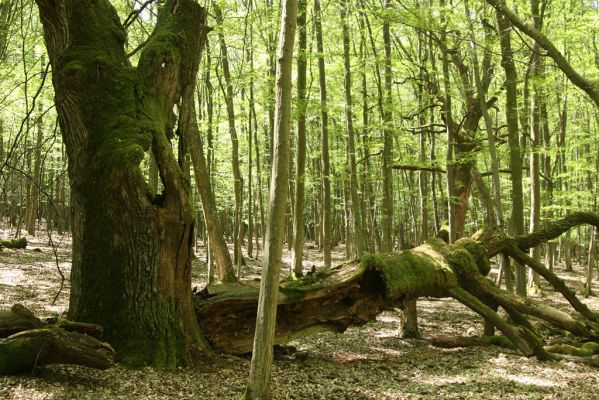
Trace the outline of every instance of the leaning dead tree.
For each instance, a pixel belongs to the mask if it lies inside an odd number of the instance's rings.
[[[541,360],[573,357],[554,353],[564,350],[547,344],[537,329],[526,316],[535,317],[559,331],[568,332],[580,338],[580,344],[592,349],[587,356],[599,351],[599,345],[594,344],[599,338],[599,314],[590,310],[560,278],[526,253],[528,249],[555,238],[574,227],[583,224],[599,226],[599,217],[589,213],[575,213],[536,233],[512,238],[493,228],[484,230],[450,245],[437,237],[416,248],[398,253],[364,256],[361,260],[344,264],[295,281],[284,282],[280,289],[276,335],[276,343],[281,343],[322,331],[342,332],[351,325],[361,325],[373,320],[379,313],[391,307],[400,307],[404,301],[421,297],[451,297],[461,302],[498,328],[511,345],[527,356],[535,356]],[[214,350],[237,354],[251,351],[258,292],[256,285],[235,283],[211,286],[195,295],[196,313],[204,334]],[[532,299],[519,297],[498,288],[486,276],[490,270],[490,258],[502,252],[537,272],[565,297],[574,310],[571,314]],[[509,321],[502,318],[497,311],[500,306],[508,314]],[[599,360],[588,358],[585,362],[597,365]],[[486,342],[506,344],[506,340],[499,341],[490,340]]]

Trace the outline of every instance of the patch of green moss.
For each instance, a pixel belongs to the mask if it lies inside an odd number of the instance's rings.
[[[15,339],[0,339],[0,375],[20,373],[23,372],[31,372],[35,361],[47,345],[43,339],[39,338],[19,338]]]
[[[327,278],[332,275],[333,271],[331,269],[325,268],[326,269],[316,270],[313,274],[307,275],[285,282],[284,287],[286,289],[300,288],[315,284]]]
[[[428,243],[415,249],[407,250],[397,254],[393,253],[381,255],[367,255],[362,258],[363,267],[373,268],[383,273],[385,288],[385,296],[390,299],[400,296],[405,296],[409,298],[416,298],[422,296],[443,296],[446,290],[457,285],[457,281],[451,269],[441,254],[437,252],[433,246]]]
[[[14,249],[24,249],[26,248],[28,243],[26,237],[21,238],[8,240],[4,240],[0,241],[0,247],[4,247]]]
[[[285,303],[300,301],[305,297],[308,292],[312,292],[327,286],[326,279],[332,275],[333,271],[330,269],[317,270],[314,274],[304,276],[299,278],[285,281],[280,287],[280,291],[286,298]]]
[[[599,353],[599,343],[593,342],[587,342],[585,343],[576,345],[572,344],[556,344],[546,347],[546,350],[553,353],[571,355],[581,357],[589,357]]]
[[[482,244],[470,238],[462,238],[455,243],[458,245],[460,245],[465,248],[468,253],[472,256],[475,262],[478,267],[479,272],[484,276],[488,275],[491,269],[491,264],[485,248]]]
[[[507,337],[503,336],[488,336],[486,337],[489,343],[494,345],[506,348],[515,349],[515,347],[513,343]]]
[[[293,303],[296,302],[303,300],[306,294],[306,291],[298,288],[292,288],[280,287],[280,290],[281,294],[285,296],[285,302]]]
[[[173,367],[168,361],[171,351],[167,350],[168,345],[165,342],[165,340],[159,341],[146,338],[139,338],[141,339],[132,340],[128,342],[123,346],[119,348],[117,360],[126,367],[137,369],[142,368],[146,366],[150,366],[161,369],[168,369]]]

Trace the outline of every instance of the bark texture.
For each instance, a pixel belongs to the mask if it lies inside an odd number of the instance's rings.
[[[124,51],[125,31],[114,8],[108,0],[37,0],[53,75],[56,107],[68,157],[73,211],[73,260],[69,317],[77,321],[92,322],[104,326],[107,338],[117,349],[121,362],[131,366],[151,365],[171,368],[188,361],[190,346],[203,344],[193,311],[190,292],[191,246],[193,240],[194,222],[190,200],[190,187],[171,149],[169,141],[173,137],[175,120],[173,109],[187,86],[195,84],[200,53],[208,31],[205,25],[205,10],[192,0],[168,1],[162,6],[156,26],[141,55],[137,67],[131,66]],[[140,169],[140,162],[151,147],[165,191],[153,197]]]
[[[525,253],[528,246],[548,240],[566,228],[576,226],[576,222],[597,224],[599,219],[591,214],[583,214],[555,223],[559,227],[516,238],[506,237],[495,228],[484,230],[469,238],[464,238],[451,245],[435,237],[415,249],[380,255],[366,255],[360,261],[343,264],[297,280],[289,280],[281,284],[278,297],[277,323],[274,343],[282,343],[317,332],[326,331],[342,332],[351,325],[360,325],[371,321],[381,312],[390,307],[397,307],[423,296],[455,298],[495,325],[505,337],[484,342],[510,343],[527,356],[535,356],[543,360],[556,358],[537,331],[523,315],[530,315],[587,340],[598,340],[599,332],[596,313],[586,308],[558,277],[546,270],[541,274],[565,296],[576,312],[572,314],[552,308],[540,302],[515,296],[494,286],[485,276],[490,270],[489,257],[500,252],[509,253],[511,257],[519,252],[529,258],[516,258],[524,264],[534,260]],[[258,291],[254,283],[209,286],[195,297],[196,314],[208,341],[215,350],[237,354],[251,351]],[[496,312],[498,306],[504,309],[512,319],[509,323]]]
[[[273,163],[270,183],[269,217],[266,235],[266,243],[263,268],[255,324],[255,335],[253,335],[253,351],[248,385],[243,397],[245,399],[265,400],[270,398],[270,381],[277,314],[278,281],[280,276],[285,228],[285,219],[288,189],[290,150],[291,102],[292,94],[292,63],[298,8],[298,0],[286,0],[282,8],[279,43],[277,54],[275,89],[275,131],[273,147]]]

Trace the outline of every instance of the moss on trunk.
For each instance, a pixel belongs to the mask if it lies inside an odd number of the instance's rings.
[[[69,315],[71,319],[104,325],[107,339],[117,348],[121,363],[135,367],[147,364],[168,369],[188,363],[190,347],[206,347],[196,321],[191,300],[191,246],[194,228],[193,210],[190,201],[190,187],[170,146],[175,124],[173,109],[187,86],[194,85],[200,54],[208,29],[205,24],[206,11],[193,0],[167,1],[162,5],[157,24],[142,53],[137,68],[130,65],[124,51],[125,31],[114,8],[108,0],[89,1],[67,0],[61,2],[38,0],[53,76],[57,110],[69,160],[69,175],[72,188],[74,217],[72,286]],[[140,163],[151,146],[165,191],[154,198],[140,169]]]

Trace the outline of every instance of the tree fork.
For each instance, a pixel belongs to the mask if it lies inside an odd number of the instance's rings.
[[[205,25],[206,11],[193,0],[166,1],[161,8],[155,28],[141,54],[137,68],[131,66],[125,53],[125,30],[112,4],[105,0],[37,0],[53,75],[56,107],[69,161],[69,173],[73,203],[73,262],[69,318],[79,321],[97,323],[104,326],[107,338],[116,348],[122,363],[133,366],[151,365],[166,368],[188,363],[190,346],[205,346],[193,310],[191,294],[191,245],[193,241],[194,221],[190,198],[190,186],[171,149],[175,120],[172,110],[186,88],[195,84],[200,54],[209,29]],[[155,197],[152,193],[139,168],[145,154],[151,147],[165,191]]]

